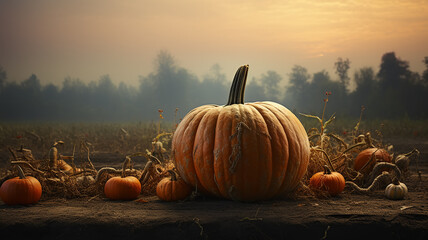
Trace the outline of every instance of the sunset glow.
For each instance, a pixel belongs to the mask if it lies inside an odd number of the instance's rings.
[[[96,80],[102,75],[109,74],[115,82],[123,81],[130,84],[138,84],[138,76],[150,73],[153,68],[153,60],[160,50],[168,50],[176,59],[178,64],[199,76],[206,74],[212,65],[218,63],[229,79],[238,65],[250,64],[252,76],[257,76],[269,70],[276,71],[285,77],[295,63],[304,66],[312,73],[324,69],[334,74],[334,62],[338,57],[349,58],[351,62],[351,72],[363,66],[379,67],[381,55],[392,50],[403,60],[409,61],[411,70],[421,72],[425,69],[422,60],[428,53],[428,0],[398,1],[370,0],[352,1],[335,0],[325,1],[308,0],[292,1],[220,1],[200,1],[192,0],[169,1],[1,1],[0,6],[0,65],[6,70],[10,81],[22,81],[34,72],[44,83],[53,82],[59,85],[67,75],[87,81]]]

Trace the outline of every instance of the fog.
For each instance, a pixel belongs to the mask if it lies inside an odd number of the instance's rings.
[[[35,73],[21,82],[9,81],[7,74],[7,70],[0,66],[0,121],[57,121],[66,122],[87,121],[98,122],[102,121],[113,122],[151,121],[159,118],[158,110],[162,108],[164,118],[169,121],[173,120],[177,108],[178,110],[178,120],[195,107],[206,104],[215,104],[222,105],[226,103],[232,79],[225,78],[235,73],[224,73],[220,65],[216,64],[200,79],[188,69],[181,67],[170,53],[162,50],[154,60],[155,64],[151,73],[145,76],[140,76],[138,87],[123,83],[115,84],[109,75],[103,75],[98,80],[87,83],[77,78],[65,77],[60,86],[49,84],[43,85]],[[328,97],[328,111],[342,117],[359,117],[362,105],[365,109],[364,116],[368,119],[424,119],[428,118],[428,109],[426,105],[428,101],[428,56],[421,60],[427,66],[423,73],[412,72],[408,62],[399,57],[392,51],[379,56],[379,69],[376,73],[373,67],[365,67],[349,73],[352,60],[339,58],[330,64],[336,67],[334,72],[323,71],[311,73],[303,66],[295,65],[286,77],[274,71],[268,71],[258,76],[252,75],[250,67],[245,96],[247,102],[270,100],[280,103],[296,113],[320,115],[326,98],[326,92],[332,92]],[[353,91],[349,90],[351,83],[356,87]],[[237,63],[236,70],[241,65],[247,63]]]

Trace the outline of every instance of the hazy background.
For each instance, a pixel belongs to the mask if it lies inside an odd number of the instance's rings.
[[[403,1],[345,1],[341,0],[321,1],[312,0],[290,1],[196,1],[191,0],[173,1],[123,1],[91,0],[58,1],[0,0],[0,100],[2,120],[119,121],[152,120],[157,118],[157,109],[164,109],[166,118],[172,119],[175,108],[179,108],[182,116],[193,107],[206,103],[225,104],[233,74],[240,65],[249,64],[250,68],[246,100],[274,100],[297,112],[320,114],[325,91],[331,91],[329,111],[348,116],[359,116],[361,104],[366,106],[366,116],[375,118],[427,118],[427,85],[428,27],[428,1],[421,0]]]

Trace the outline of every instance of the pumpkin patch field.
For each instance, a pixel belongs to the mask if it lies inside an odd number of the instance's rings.
[[[159,109],[160,120],[149,123],[121,124],[3,124],[0,129],[2,133],[0,155],[0,232],[16,238],[65,239],[335,239],[428,239],[428,138],[395,136],[377,129],[364,129],[360,118],[355,127],[345,125],[333,127],[335,116],[323,118],[330,93],[327,92],[322,116],[295,114],[280,104],[268,101],[264,102],[244,103],[244,95],[248,65],[243,65],[236,72],[226,106],[204,105],[191,110],[178,122],[162,123],[163,110]]]
[[[393,182],[390,176],[396,176],[396,168],[380,160],[373,168],[378,174],[364,177],[353,170],[353,161],[366,146],[356,147],[344,153],[345,147],[337,151],[331,146],[323,146],[334,167],[333,171],[323,151],[318,151],[317,140],[309,134],[311,149],[308,169],[296,188],[286,196],[250,201],[233,200],[204,193],[201,186],[182,188],[172,186],[182,180],[171,159],[171,135],[165,133],[157,139],[157,123],[140,124],[95,126],[91,125],[57,126],[49,134],[43,129],[52,127],[41,126],[23,131],[25,126],[4,129],[9,142],[2,142],[0,175],[3,186],[9,180],[20,175],[17,166],[21,166],[27,176],[37,178],[43,188],[40,200],[30,204],[7,204],[5,200],[0,201],[0,231],[19,238],[64,239],[111,239],[115,238],[134,239],[320,239],[358,238],[426,239],[428,232],[428,161],[428,141],[424,139],[387,138],[383,140],[386,151],[393,155],[391,160],[400,170],[400,182],[405,184],[408,190],[403,197],[400,189],[386,197],[384,189]],[[318,179],[330,177],[330,172],[340,172],[345,180],[345,189],[335,188],[334,196],[326,191],[311,186],[309,179],[318,172]],[[141,183],[141,192],[126,199],[112,200],[109,193],[118,194],[124,189],[118,186],[123,174],[131,179],[129,192],[135,191],[135,183]],[[77,171],[54,170],[48,167],[53,144],[69,166]],[[162,195],[157,196],[156,188],[162,179],[165,186]],[[104,187],[109,179],[115,179],[118,183],[108,189]],[[161,127],[166,132],[173,132],[173,124],[166,124]],[[339,160],[340,153],[349,161],[343,167]],[[329,138],[325,143],[337,146],[338,141]],[[373,136],[373,144],[380,148],[378,140]],[[17,140],[11,133],[24,135]],[[360,135],[360,143],[365,143],[364,137]],[[348,145],[350,138],[344,138],[344,143]],[[65,139],[55,145],[55,139]],[[23,196],[13,196],[16,201]],[[47,147],[47,141],[51,141],[51,147]],[[89,129],[97,129],[96,134]],[[180,200],[167,200],[175,197]],[[333,181],[341,181],[339,177]]]

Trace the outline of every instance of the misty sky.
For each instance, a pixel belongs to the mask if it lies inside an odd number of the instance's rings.
[[[102,75],[109,74],[113,81],[137,84],[139,75],[146,75],[153,71],[154,60],[159,51],[165,50],[174,56],[178,65],[187,69],[201,78],[210,71],[211,66],[218,63],[227,77],[231,79],[236,69],[243,64],[250,64],[250,77],[257,77],[269,70],[275,70],[285,78],[295,63],[304,66],[312,73],[325,69],[334,75],[334,63],[338,57],[349,58],[351,62],[351,77],[356,68],[368,66],[378,69],[382,54],[393,51],[402,59],[409,61],[412,71],[422,72],[424,68],[422,61],[428,54],[428,0],[395,1],[391,0],[321,0],[266,1],[252,0],[182,0],[178,1],[154,0],[72,0],[68,1],[50,0],[0,0],[0,64],[7,72],[9,81],[22,81],[34,73],[40,78],[43,84],[50,82],[60,85],[65,77],[79,78],[84,81],[98,80]]]

